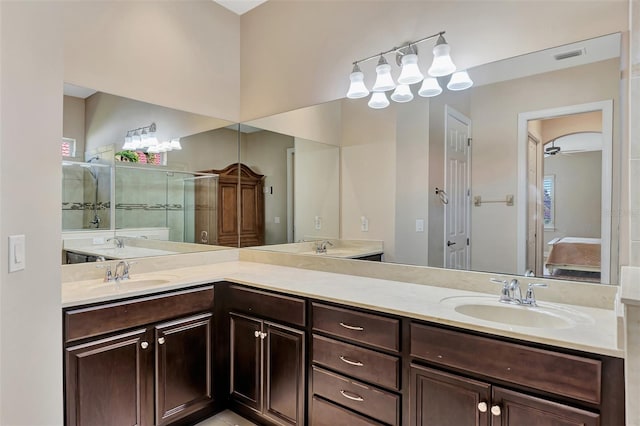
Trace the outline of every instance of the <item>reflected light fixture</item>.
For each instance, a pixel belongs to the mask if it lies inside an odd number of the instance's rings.
[[[122,149],[125,150],[137,151],[138,150],[149,153],[156,153],[182,149],[179,138],[175,138],[166,141],[160,142],[157,138],[156,130],[157,128],[155,123],[151,123],[150,125],[130,130],[126,132]]]
[[[391,99],[395,102],[409,102],[415,98],[410,85],[422,82],[421,88],[416,92],[422,97],[431,97],[439,95],[443,90],[437,78],[451,75],[457,70],[450,56],[450,48],[443,36],[446,32],[442,31],[415,41],[406,43],[400,47],[396,47],[354,62],[352,71],[350,75],[350,85],[346,96],[351,99],[365,98],[370,93],[364,82],[364,74],[361,70],[359,64],[378,58],[378,63],[376,67],[376,80],[371,90],[372,94],[368,104],[371,108],[380,109],[387,107],[390,103],[385,92],[392,90]],[[433,49],[433,61],[428,71],[427,78],[421,71],[419,65],[417,44],[436,38],[437,37],[436,45]],[[473,83],[466,71],[461,71],[451,76],[450,80],[447,86],[449,90],[458,91],[471,87]],[[384,56],[393,52],[396,56],[396,63],[401,69],[396,83],[391,74],[391,67]]]
[[[473,81],[470,78],[466,70],[453,73],[447,87],[449,90],[456,91],[464,90],[471,87],[473,85]]]

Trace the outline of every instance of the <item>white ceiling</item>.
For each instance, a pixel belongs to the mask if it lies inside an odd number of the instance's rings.
[[[214,0],[215,2],[239,15],[241,15],[247,12],[263,3],[268,0]]]

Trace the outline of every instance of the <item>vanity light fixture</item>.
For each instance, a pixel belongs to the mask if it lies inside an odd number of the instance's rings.
[[[148,153],[157,153],[175,150],[181,150],[180,138],[173,138],[173,139],[160,142],[157,137],[156,130],[157,128],[155,123],[151,123],[150,125],[134,129],[127,131],[122,148],[124,150],[130,150],[134,151],[138,150],[145,151]]]
[[[450,48],[443,36],[446,32],[442,31],[430,36],[414,41],[406,43],[400,47],[396,47],[372,56],[353,62],[353,69],[350,75],[350,84],[347,94],[347,98],[354,99],[366,97],[370,93],[364,82],[364,75],[359,66],[360,63],[365,62],[378,58],[378,64],[376,68],[376,78],[368,104],[371,108],[380,109],[389,106],[389,100],[384,92],[394,90],[390,98],[396,102],[410,102],[414,97],[410,85],[422,82],[418,95],[424,97],[431,97],[439,95],[443,90],[437,78],[451,75],[450,80],[447,84],[448,90],[459,91],[470,87],[474,84],[465,70],[455,73],[456,67],[450,56]],[[426,78],[420,70],[418,64],[418,53],[417,44],[437,37],[437,41],[433,51],[433,61]],[[394,52],[396,56],[396,62],[401,68],[396,85],[391,74],[391,68],[384,55]]]

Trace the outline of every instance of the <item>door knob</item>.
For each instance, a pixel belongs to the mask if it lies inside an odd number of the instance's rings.
[[[455,242],[447,241],[447,245],[448,247],[456,244]]]

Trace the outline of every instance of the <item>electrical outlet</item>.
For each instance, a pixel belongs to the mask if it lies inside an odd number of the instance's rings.
[[[362,216],[361,219],[361,231],[364,232],[368,232],[369,229],[368,224],[368,219],[364,216]]]
[[[315,229],[317,230],[321,230],[322,228],[322,218],[319,216],[315,216],[314,221]]]
[[[418,232],[424,232],[424,219],[416,219],[415,224],[415,231]]]

